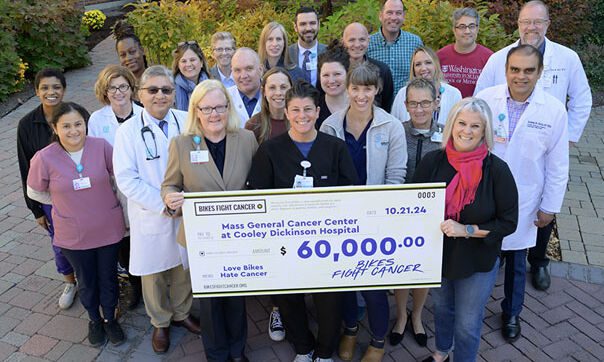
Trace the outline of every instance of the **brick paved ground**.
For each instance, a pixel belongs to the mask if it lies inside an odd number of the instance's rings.
[[[172,329],[172,349],[160,359],[150,348],[151,328],[142,306],[121,318],[129,341],[118,347],[93,348],[86,342],[87,324],[86,313],[78,301],[67,311],[59,311],[57,301],[62,289],[61,279],[56,273],[48,237],[36,225],[24,203],[18,174],[15,147],[17,121],[39,103],[35,97],[1,120],[0,127],[0,360],[15,361],[51,360],[56,361],[122,361],[185,360],[205,361],[201,340],[179,329]],[[604,244],[600,241],[604,231],[604,185],[602,176],[604,155],[604,108],[594,109],[585,136],[571,154],[571,178],[563,212],[558,218],[564,263],[552,263],[553,285],[547,292],[538,292],[528,285],[523,318],[523,337],[512,345],[505,343],[500,334],[499,303],[503,295],[501,274],[488,306],[483,328],[480,361],[599,361],[604,355],[604,265]],[[249,333],[247,353],[252,361],[291,361],[294,352],[287,342],[272,343],[266,335],[268,300],[265,296],[247,299]],[[108,38],[92,52],[93,66],[67,73],[68,87],[66,99],[81,103],[91,111],[99,108],[92,91],[96,75],[105,64],[116,62],[113,41]],[[430,336],[427,349],[418,347],[408,332],[401,346],[387,348],[386,361],[414,361],[427,356],[434,347],[432,307],[429,299],[423,316]],[[362,349],[366,348],[369,339],[365,319],[360,337]],[[361,357],[361,350],[357,348],[357,356]]]

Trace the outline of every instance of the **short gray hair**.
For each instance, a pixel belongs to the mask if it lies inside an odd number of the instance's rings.
[[[459,114],[463,111],[478,113],[484,125],[484,142],[488,150],[491,150],[493,146],[493,136],[492,115],[492,111],[486,102],[479,98],[473,97],[469,97],[463,99],[454,105],[450,111],[443,131],[442,148],[445,149],[448,142],[451,137],[453,126]]]
[[[476,20],[476,25],[479,26],[480,20],[480,16],[476,9],[468,7],[463,7],[465,8],[460,8],[455,10],[452,15],[452,23],[453,27],[455,27],[457,23],[461,18],[465,16],[475,18]]]
[[[140,79],[139,89],[143,88],[146,83],[149,79],[154,77],[163,76],[169,79],[172,85],[174,85],[174,78],[171,70],[166,67],[162,65],[154,65],[147,68],[143,73]]]

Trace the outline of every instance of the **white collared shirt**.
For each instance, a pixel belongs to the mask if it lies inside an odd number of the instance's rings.
[[[225,88],[228,88],[235,85],[236,84],[232,75],[232,71],[229,77],[225,76],[221,71],[219,67],[216,67],[217,70],[220,77],[220,79]]]

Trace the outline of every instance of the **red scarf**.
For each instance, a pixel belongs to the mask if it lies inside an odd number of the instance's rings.
[[[450,219],[459,220],[459,214],[464,207],[474,201],[477,188],[482,178],[482,167],[483,161],[488,152],[487,148],[484,142],[474,150],[469,152],[460,152],[455,150],[451,137],[446,147],[446,153],[448,160],[451,165],[457,172],[446,188],[445,218]]]

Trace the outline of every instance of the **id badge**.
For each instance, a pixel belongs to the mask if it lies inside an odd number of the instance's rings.
[[[313,188],[313,178],[312,176],[308,176],[296,175],[294,181],[293,187],[294,189],[301,188]]]
[[[194,164],[206,163],[209,162],[209,154],[208,150],[197,150],[193,151],[190,151],[190,162]]]
[[[495,142],[502,143],[506,143],[507,141],[506,132],[502,125],[499,125],[496,130],[495,133]]]
[[[73,179],[73,189],[76,191],[91,188],[91,182],[89,177],[83,177],[81,178]]]
[[[431,137],[431,141],[437,143],[442,143],[443,136],[442,132],[434,132]]]
[[[310,71],[318,69],[317,68],[317,64],[312,62],[307,62],[306,67],[306,69]]]

